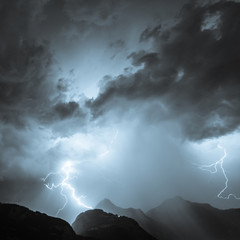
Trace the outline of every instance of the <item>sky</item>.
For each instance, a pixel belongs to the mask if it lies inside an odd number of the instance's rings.
[[[217,208],[240,208],[240,161],[239,134],[240,118],[240,66],[240,1],[130,0],[43,0],[39,1],[21,0],[2,0],[0,4],[0,191],[0,201],[16,203],[72,222],[79,213],[93,207],[104,198],[108,198],[119,206],[140,208],[145,211],[157,206],[167,199],[179,196],[191,201],[208,203]]]

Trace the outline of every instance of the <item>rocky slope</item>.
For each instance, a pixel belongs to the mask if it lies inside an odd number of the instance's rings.
[[[95,237],[100,239],[111,240],[109,239],[120,240],[134,239],[143,240],[154,240],[156,239],[143,230],[137,223],[137,222],[132,219],[125,217],[119,216],[104,212],[105,211],[98,209],[93,210],[89,210],[79,215],[78,216],[72,225],[73,228],[76,233],[88,237]]]
[[[37,239],[68,240],[74,240],[76,236],[73,230],[69,224],[63,220],[58,218],[51,217],[39,212],[34,212],[24,207],[14,204],[4,204],[0,203],[0,216],[1,222],[0,239]]]
[[[1,225],[0,230],[0,239],[3,240],[51,240],[97,240],[93,238],[87,238],[82,236],[76,235],[69,223],[61,219],[57,218],[51,217],[43,213],[38,212],[34,212],[25,207],[14,204],[6,204],[0,203],[0,221]]]
[[[141,209],[129,208],[123,208],[119,207],[114,204],[108,199],[104,199],[96,205],[95,209],[101,209],[109,213],[116,214],[120,216],[126,216],[133,219],[146,231],[153,236],[158,239],[170,239],[171,234],[172,235],[169,231],[167,226],[161,226],[161,224],[145,214]]]

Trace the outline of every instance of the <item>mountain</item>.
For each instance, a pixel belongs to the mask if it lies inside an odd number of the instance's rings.
[[[180,196],[166,201],[159,206],[145,213],[139,209],[129,208],[124,209],[116,206],[108,200],[104,200],[97,205],[98,208],[103,208],[108,212],[114,212],[114,214],[105,212],[100,209],[90,210],[80,214],[72,224],[72,228],[68,223],[61,219],[48,216],[46,214],[32,211],[27,208],[14,204],[4,204],[0,203],[0,240],[25,240],[32,239],[41,240],[45,239],[54,240],[97,240],[95,239],[105,240],[116,239],[114,240],[127,239],[150,240],[186,240],[236,240],[240,239],[240,209],[219,210],[207,204],[196,203],[184,200]],[[118,215],[126,215],[136,219],[141,224],[142,229],[136,221],[128,217]]]
[[[146,224],[151,222],[151,219],[147,216],[144,213],[141,209],[127,208],[121,208],[112,203],[109,199],[104,199],[96,205],[95,209],[101,209],[106,212],[119,215],[121,216],[125,216],[131,218],[135,220],[139,223],[140,226],[145,226]]]
[[[14,204],[6,204],[0,203],[0,239],[3,240],[28,240],[32,239],[37,240],[45,240],[43,239],[52,240],[95,240],[76,235],[71,226],[65,221],[61,219],[57,218],[51,217],[43,213],[38,212],[34,212],[25,207]]]
[[[112,239],[117,240],[126,240],[130,239],[135,240],[135,239],[142,240],[157,240],[146,232],[140,227],[136,221],[127,217],[119,216],[104,212],[103,210],[97,209],[89,210],[85,212],[78,215],[72,226],[74,230],[77,234],[82,235],[88,237],[93,237],[108,240]]]
[[[50,217],[45,214],[38,212],[34,212],[24,207],[14,204],[6,204],[0,203],[0,216],[1,222],[0,239],[51,239],[74,240],[76,235],[69,224],[63,220],[58,218]]]
[[[221,210],[213,207],[208,204],[195,203],[185,200],[180,197],[175,197],[164,202],[159,206],[150,210],[144,214],[140,209],[128,208],[121,208],[115,205],[110,200],[104,199],[95,207],[111,213],[129,217],[135,219],[143,229],[153,236],[158,239],[179,240],[236,240],[240,239],[240,209]]]
[[[240,209],[220,210],[213,207],[208,204],[192,203],[194,202],[187,201],[179,197],[177,197],[166,201],[159,206],[147,212],[146,215],[158,222],[161,226],[165,226],[169,228],[173,234],[171,239],[186,240],[190,239],[201,240],[235,240],[240,239]]]
[[[167,226],[161,226],[161,224],[148,216],[140,209],[130,208],[123,208],[119,207],[114,204],[108,199],[104,199],[96,205],[95,209],[101,209],[106,212],[119,215],[120,216],[125,216],[133,219],[147,232],[153,236],[158,239],[171,239],[168,237],[172,235],[169,231]]]

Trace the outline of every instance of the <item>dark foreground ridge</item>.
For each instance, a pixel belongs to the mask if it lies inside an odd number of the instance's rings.
[[[156,240],[147,233],[139,226],[135,220],[125,217],[119,217],[115,215],[106,213],[101,210],[90,210],[80,214],[73,225],[75,230],[65,221],[61,219],[49,216],[43,213],[38,212],[34,212],[25,207],[14,204],[6,204],[0,203],[0,223],[1,221],[0,236],[0,240],[31,240],[74,240],[108,240],[112,239],[117,240],[133,240],[137,239],[142,240]]]
[[[14,204],[4,204],[0,203],[0,220],[1,224],[0,231],[0,240],[26,240],[30,239],[43,240],[47,239],[52,240],[121,240],[136,240],[152,240],[156,239],[163,240],[240,240],[240,209],[220,210],[213,207],[207,204],[194,203],[178,197],[166,201],[159,206],[145,213],[138,209],[130,208],[124,209],[115,205],[109,200],[104,200],[96,206],[99,208],[104,208],[105,212],[100,209],[89,210],[83,213],[79,214],[72,226],[62,219],[51,217],[45,214],[38,212],[34,212],[24,207]]]
[[[1,224],[0,231],[0,239],[3,240],[96,240],[91,238],[87,238],[80,236],[76,235],[69,223],[59,218],[51,217],[43,213],[38,212],[34,212],[25,207],[14,204],[6,204],[0,203],[0,220]]]
[[[117,240],[132,239],[132,240],[136,239],[141,240],[154,240],[156,239],[146,232],[140,227],[136,221],[130,218],[122,216],[114,215],[110,213],[107,213],[99,209],[89,210],[79,215],[78,216],[72,225],[73,229],[77,234],[89,237],[93,237],[101,239],[110,240],[112,239]]]
[[[169,230],[167,226],[164,226],[145,214],[141,209],[129,208],[123,208],[119,207],[114,204],[108,199],[104,199],[96,205],[95,209],[101,209],[106,212],[109,213],[116,214],[121,216],[125,216],[133,219],[147,232],[153,236],[158,239],[164,240],[167,239],[171,239],[172,234],[170,230]]]
[[[75,240],[76,236],[73,230],[69,224],[65,221],[61,219],[48,216],[48,215],[38,212],[34,212],[24,207],[14,204],[4,204],[0,203],[0,216],[1,222],[0,239],[33,239],[41,239],[66,240]]]

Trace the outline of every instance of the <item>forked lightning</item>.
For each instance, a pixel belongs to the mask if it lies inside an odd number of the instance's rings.
[[[227,153],[225,148],[224,148],[219,144],[218,143],[218,148],[223,150],[224,154],[223,155],[219,160],[214,163],[207,165],[203,165],[199,167],[201,170],[211,172],[209,173],[214,174],[218,172],[218,166],[219,166],[224,177],[225,181],[225,185],[223,189],[218,193],[217,197],[221,199],[230,199],[231,196],[238,200],[240,200],[240,197],[237,197],[236,194],[231,193],[226,196],[223,196],[223,194],[228,188],[228,184],[229,180],[227,176],[226,172],[223,166],[225,158],[227,157]]]
[[[45,178],[42,178],[43,182],[44,180],[44,185],[50,190],[56,189],[58,188],[60,189],[60,193],[63,197],[65,200],[64,205],[59,209],[58,210],[56,214],[57,215],[65,208],[68,202],[68,198],[66,194],[63,192],[66,190],[70,191],[72,199],[80,206],[84,208],[91,209],[92,209],[92,207],[85,204],[82,200],[85,196],[79,196],[79,198],[76,194],[76,191],[74,187],[69,183],[69,180],[73,179],[75,177],[74,174],[74,167],[73,169],[74,162],[70,161],[67,161],[62,167],[60,172],[52,172],[48,174]],[[52,176],[59,176],[61,179],[62,180],[58,183],[46,183],[50,177],[54,177]],[[70,175],[72,175],[73,173],[73,176]]]

